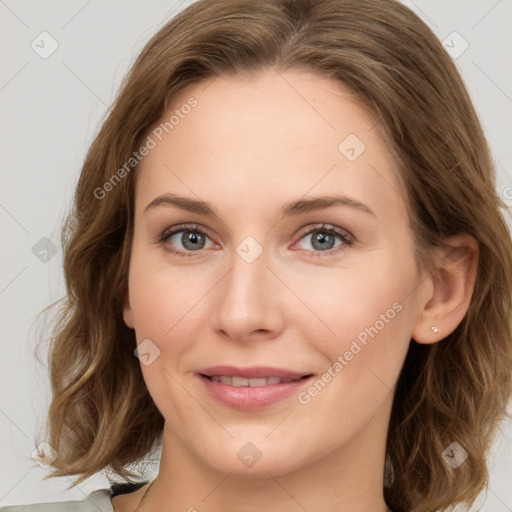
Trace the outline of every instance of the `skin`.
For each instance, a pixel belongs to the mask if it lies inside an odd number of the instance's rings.
[[[416,265],[404,194],[400,190],[393,160],[372,116],[345,85],[301,70],[278,72],[271,69],[253,76],[222,77],[195,85],[175,99],[172,111],[193,96],[199,103],[143,160],[136,186],[134,233],[124,320],[135,331],[138,344],[149,338],[161,352],[149,366],[140,364],[148,390],[165,419],[160,467],[156,481],[138,511],[197,510],[201,512],[320,511],[388,511],[382,494],[386,438],[394,390],[411,338],[420,343],[436,343],[455,329],[466,312],[473,288],[478,256],[477,242],[466,234],[448,240],[454,250],[435,253],[436,273],[420,272]],[[216,364],[277,366],[320,376],[351,347],[351,342],[398,302],[402,309],[304,406],[295,395],[258,411],[240,411],[221,404],[208,396],[196,372]],[[367,204],[373,214],[348,206],[334,206],[289,217],[281,216],[280,207],[288,201],[337,193]],[[143,211],[153,199],[168,192],[212,203],[218,215],[210,217],[165,204]],[[329,247],[339,251],[329,255],[313,244],[313,232],[324,222],[348,231],[354,240],[350,246],[336,236]],[[182,232],[160,243],[162,231],[182,223],[197,223],[208,235],[195,249],[183,245]],[[355,134],[367,147],[355,161],[349,161],[337,148],[348,134]],[[136,510],[147,487],[112,499],[115,512]],[[248,235],[254,238],[264,251],[250,264],[235,251]],[[263,456],[253,467],[245,467],[236,454],[248,441],[254,444]],[[193,252],[192,258],[174,255],[167,248]]]

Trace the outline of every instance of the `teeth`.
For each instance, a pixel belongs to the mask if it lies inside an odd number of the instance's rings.
[[[232,386],[248,386],[249,384],[249,380],[248,378],[238,377],[234,376],[233,378],[232,376]]]
[[[263,386],[267,385],[267,379],[263,377],[264,378],[256,378],[248,379],[248,385],[251,386]]]
[[[235,376],[232,377],[228,376],[212,376],[211,380],[215,382],[219,382],[227,385],[236,387],[245,386],[255,387],[256,386],[262,386],[273,385],[281,383],[287,383],[296,381],[301,379],[299,378],[282,378],[273,376],[265,378],[266,377],[258,378],[247,378]]]

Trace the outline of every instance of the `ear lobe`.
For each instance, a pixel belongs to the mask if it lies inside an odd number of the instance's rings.
[[[436,343],[453,332],[463,319],[469,306],[473,292],[477,273],[479,252],[478,243],[475,238],[468,234],[462,234],[451,237],[445,241],[445,245],[436,249],[435,260],[435,267],[430,276],[432,292],[419,315],[412,332],[412,337],[416,342],[424,344]]]
[[[123,318],[125,323],[129,328],[134,329],[134,325],[133,316],[129,300],[129,296],[127,292],[124,302],[123,311]]]

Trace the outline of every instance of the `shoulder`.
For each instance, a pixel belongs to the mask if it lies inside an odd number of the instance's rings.
[[[111,497],[112,493],[111,489],[102,489],[91,492],[84,500],[74,501],[40,503],[25,505],[21,505],[0,507],[0,512],[113,512]]]

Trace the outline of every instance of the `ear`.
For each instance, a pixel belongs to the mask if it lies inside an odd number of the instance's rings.
[[[125,297],[123,309],[123,318],[125,323],[129,328],[134,329],[134,321],[129,299],[129,293],[127,292]]]
[[[468,234],[462,234],[451,237],[445,241],[445,245],[436,249],[434,259],[435,267],[430,276],[429,296],[425,298],[414,325],[411,337],[417,342],[423,344],[431,344],[439,341],[453,332],[463,319],[469,306],[474,288],[478,266],[479,252],[478,243],[475,238]]]

